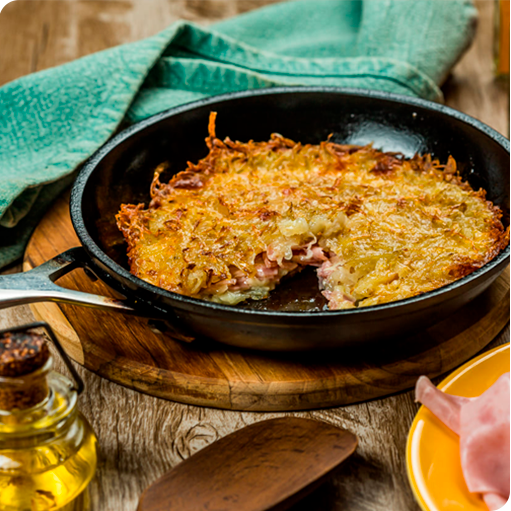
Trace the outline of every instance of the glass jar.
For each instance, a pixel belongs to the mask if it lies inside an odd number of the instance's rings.
[[[53,360],[50,355],[43,366],[28,374],[17,376],[0,376],[0,511],[87,510],[89,504],[86,489],[95,472],[97,460],[95,435],[90,425],[77,408],[78,391],[67,377],[52,371]]]

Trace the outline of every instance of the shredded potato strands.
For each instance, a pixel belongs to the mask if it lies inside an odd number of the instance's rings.
[[[211,113],[207,142],[210,151],[207,157],[174,176],[168,184],[161,183],[159,177],[166,164],[157,167],[151,189],[150,206],[123,204],[116,220],[127,242],[131,272],[143,280],[170,291],[193,297],[231,305],[247,299],[264,300],[283,277],[299,271],[308,265],[316,266],[320,287],[332,310],[372,305],[403,299],[438,288],[469,274],[496,256],[509,241],[509,229],[505,231],[500,221],[501,211],[486,200],[484,190],[475,191],[459,177],[453,157],[443,166],[428,155],[405,159],[401,154],[380,152],[371,146],[341,145],[328,141],[315,145],[301,145],[274,133],[268,142],[233,142],[228,138],[222,141],[215,137],[215,113]]]

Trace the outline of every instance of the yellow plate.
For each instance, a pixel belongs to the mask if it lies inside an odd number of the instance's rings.
[[[488,511],[481,497],[469,492],[463,477],[460,460],[459,445],[459,437],[449,429],[427,409],[423,405],[417,414],[409,432],[407,446],[406,457],[408,476],[412,489],[421,508],[425,511]],[[503,374],[510,371],[510,347],[509,343],[482,354],[461,367],[440,383],[439,388],[450,394],[467,397],[479,396],[486,390]]]

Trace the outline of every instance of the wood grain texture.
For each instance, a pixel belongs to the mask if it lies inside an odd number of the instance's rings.
[[[179,404],[151,397],[114,384],[77,365],[87,389],[80,399],[80,407],[96,431],[100,444],[98,472],[90,487],[93,511],[135,511],[142,490],[172,467],[212,442],[246,425],[283,414],[236,412]],[[31,72],[63,63],[111,44],[132,41],[155,33],[180,17],[204,24],[235,13],[256,8],[270,2],[255,0],[152,0],[99,1],[19,0],[8,5],[0,14],[0,85]],[[286,414],[319,419],[355,432],[360,440],[357,450],[326,483],[293,507],[292,511],[419,511],[408,484],[405,463],[406,435],[418,407],[411,391],[371,402],[325,410]],[[493,1],[477,1],[480,16],[478,32],[473,46],[454,69],[451,77],[443,88],[447,104],[476,117],[504,134],[509,135],[509,89],[494,80],[492,73]],[[0,329],[34,320],[28,305],[0,312]],[[509,341],[509,325],[494,339],[489,348]],[[98,28],[94,31],[79,30],[86,20]],[[57,370],[65,372],[63,364],[58,363]],[[19,265],[9,271],[20,271]]]
[[[420,374],[435,377],[461,364],[488,344],[507,324],[509,309],[509,271],[507,270],[487,292],[444,321],[401,342],[399,348],[390,350],[376,346],[361,353],[350,353],[345,350],[329,353],[258,353],[218,344],[206,339],[198,339],[188,344],[182,343],[149,328],[146,320],[82,307],[62,304],[35,303],[30,306],[34,315],[47,321],[54,329],[70,356],[97,374],[122,385],[159,397],[190,404],[237,410],[268,411],[286,411],[329,407],[372,399],[413,387]],[[80,243],[71,224],[67,195],[60,199],[41,221],[33,235],[25,253],[24,270],[30,270]],[[109,288],[100,281],[91,281],[84,271],[80,269],[58,280],[59,286],[100,295],[114,296]]]
[[[209,445],[168,472],[143,492],[137,511],[196,511],[200,510],[221,511],[279,511],[287,509],[315,487],[333,470],[354,452],[358,439],[351,433],[321,421],[287,417],[262,421],[239,430]]]

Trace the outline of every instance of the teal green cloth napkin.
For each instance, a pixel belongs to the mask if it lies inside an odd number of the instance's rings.
[[[470,0],[300,0],[272,5],[205,28],[181,21],[152,37],[97,53],[58,67],[35,73],[9,83],[0,88],[0,268],[18,259],[31,233],[47,206],[72,180],[75,169],[109,138],[122,121],[134,122],[171,107],[209,96],[232,91],[284,85],[327,85],[376,89],[437,100],[443,99],[439,87],[453,65],[470,43],[474,33],[477,13]]]

